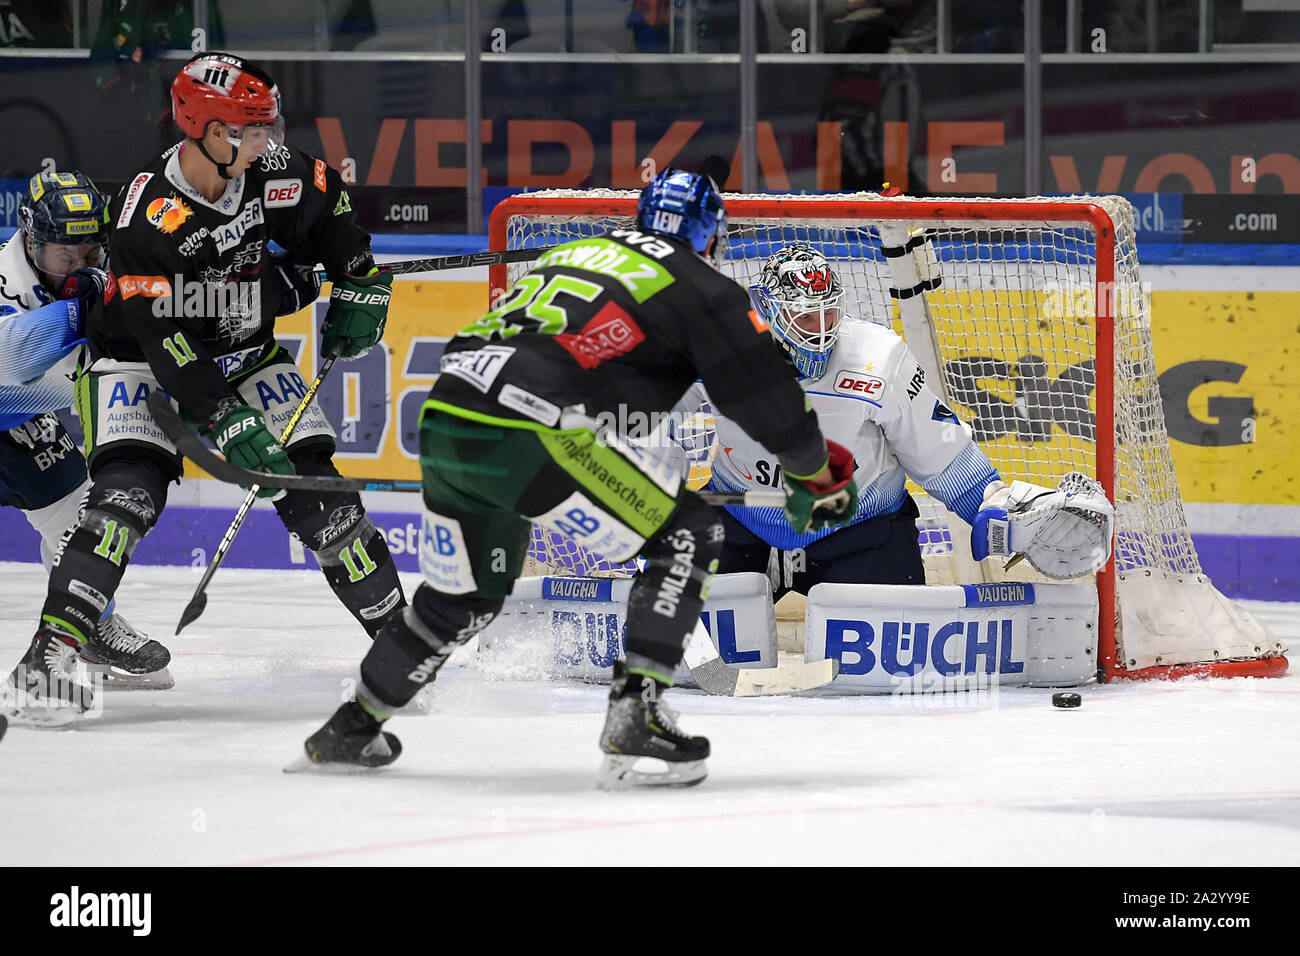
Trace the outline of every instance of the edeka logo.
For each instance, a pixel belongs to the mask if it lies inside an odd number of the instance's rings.
[[[555,336],[555,341],[569,352],[583,369],[593,369],[605,361],[630,351],[645,340],[644,333],[633,319],[612,300],[599,310],[579,333],[563,333]]]
[[[78,885],[73,885],[68,893],[57,893],[50,897],[51,909],[49,920],[51,926],[71,928],[86,927],[117,927],[130,928],[134,936],[149,936],[151,929],[152,893],[82,893]]]
[[[551,612],[551,626],[555,635],[556,663],[563,666],[580,666],[585,659],[595,666],[605,668],[611,667],[621,652],[625,636],[625,627],[620,626],[619,616],[615,614],[555,610]]]
[[[1012,618],[1002,618],[983,621],[951,621],[932,630],[931,622],[882,621],[879,640],[870,622],[849,619],[827,619],[825,657],[841,660],[841,674],[863,676],[879,669],[890,676],[912,677],[924,670],[928,664],[933,671],[945,677],[981,673],[1019,674],[1024,672],[1024,661],[1014,659]]]

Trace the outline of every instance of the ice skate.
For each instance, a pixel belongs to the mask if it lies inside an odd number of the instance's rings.
[[[77,720],[94,706],[94,690],[92,684],[83,682],[84,670],[79,674],[77,642],[70,637],[43,626],[37,633],[24,656],[0,691],[0,712],[16,725],[38,727],[60,727]]]
[[[686,735],[676,726],[676,714],[659,699],[656,685],[652,679],[627,674],[623,661],[615,662],[615,673],[606,720],[600,739],[600,749],[607,754],[598,773],[598,786],[602,789],[622,789],[647,786],[670,786],[683,787],[698,784],[707,776],[706,760],[710,753],[709,741],[706,737]]]
[[[304,745],[305,754],[284,768],[289,773],[311,770],[320,771],[353,772],[386,766],[396,760],[402,749],[400,741],[394,734],[381,730],[381,723],[354,701],[349,701],[341,706],[323,727],[307,739]]]
[[[174,686],[174,680],[168,668],[171,656],[167,648],[134,628],[120,614],[113,614],[108,619],[100,621],[95,634],[80,652],[81,659],[92,674],[103,674],[106,689],[123,689],[165,690]]]

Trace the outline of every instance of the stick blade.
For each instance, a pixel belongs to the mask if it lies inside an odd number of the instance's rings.
[[[818,661],[804,662],[770,668],[750,668],[737,671],[733,696],[742,697],[780,695],[816,688],[829,683],[835,679],[839,672],[839,661],[835,659],[826,659]]]
[[[184,610],[174,633],[178,636],[184,628],[199,618],[206,608],[207,598],[206,592],[201,591],[194,596]]]

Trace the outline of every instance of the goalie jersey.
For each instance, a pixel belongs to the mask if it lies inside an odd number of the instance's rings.
[[[366,275],[373,266],[369,234],[360,226],[338,173],[321,161],[287,145],[260,157],[212,203],[184,180],[175,146],[130,180],[112,205],[111,271],[116,280],[102,321],[92,316],[86,325],[93,358],[148,364],[161,385],[197,423],[207,422],[234,390],[226,381],[255,366],[274,350],[273,326],[280,306],[281,287],[269,263],[267,243],[272,240],[302,261],[323,263],[331,279],[347,274]]]
[[[882,326],[844,317],[825,377],[800,382],[827,438],[846,447],[854,455],[860,503],[853,525],[896,511],[906,499],[905,481],[908,476],[970,524],[974,521],[987,485],[1000,477],[972,439],[970,431],[926,384],[924,373],[900,336]],[[768,451],[720,413],[715,413],[717,442],[708,488],[736,492],[779,489],[784,485],[779,464]],[[739,522],[769,544],[783,550],[803,548],[838,529],[798,534],[789,526],[780,508],[727,507]],[[677,409],[689,416],[709,400],[705,385],[696,382]]]

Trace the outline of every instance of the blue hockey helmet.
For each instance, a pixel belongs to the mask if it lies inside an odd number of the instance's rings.
[[[18,210],[19,225],[25,237],[28,256],[40,270],[54,276],[62,276],[82,266],[98,264],[108,243],[109,217],[108,200],[84,173],[45,171],[31,177]]]
[[[709,175],[691,173],[669,167],[657,175],[642,192],[638,202],[636,222],[639,230],[673,238],[686,242],[699,254],[706,255],[711,240],[717,237],[720,244],[725,235],[727,219],[722,198]]]

